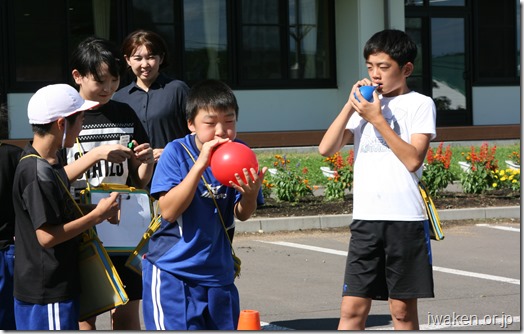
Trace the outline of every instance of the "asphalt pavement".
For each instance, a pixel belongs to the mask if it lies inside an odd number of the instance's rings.
[[[235,281],[240,291],[241,308],[258,310],[265,329],[288,330],[311,330],[322,331],[335,330],[338,324],[343,275],[350,234],[347,228],[342,229],[273,233],[244,234],[235,239],[236,254],[242,259],[242,276]],[[418,305],[420,327],[425,330],[520,330],[521,299],[520,276],[520,221],[515,219],[485,219],[448,227],[444,241],[432,241],[433,265],[436,298],[420,299]],[[367,323],[367,329],[382,330],[393,330],[388,305],[386,301],[374,301]]]
[[[260,311],[263,330],[334,330],[339,322],[340,290],[349,238],[348,226],[352,219],[350,215],[338,215],[253,219],[243,222],[237,222],[234,246],[237,254],[242,260],[242,275],[236,282],[240,292],[242,309],[254,309]],[[435,288],[436,298],[419,300],[419,319],[422,329],[495,330],[507,329],[520,331],[520,206],[506,207],[438,210],[446,233],[445,241],[433,242]],[[368,321],[369,329],[392,329],[387,302],[374,302]],[[107,313],[97,317],[98,330],[110,330],[109,317]],[[467,225],[446,227],[446,221],[471,220]],[[499,226],[506,226],[508,230],[486,227],[481,224],[491,225],[495,220]]]

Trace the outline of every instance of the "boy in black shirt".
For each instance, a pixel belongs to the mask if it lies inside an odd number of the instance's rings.
[[[78,212],[73,199],[69,193],[69,181],[57,153],[61,148],[73,146],[82,126],[83,118],[83,111],[95,107],[99,103],[83,99],[73,87],[63,84],[57,84],[44,87],[36,92],[29,102],[28,109],[29,122],[33,128],[33,142],[27,145],[16,170],[13,187],[13,201],[16,219],[15,230],[16,237],[15,244],[17,250],[14,275],[15,318],[17,330],[78,330],[78,298],[79,292],[78,249],[81,233],[105,220],[116,223],[118,208],[118,193],[113,193],[107,198],[102,199],[93,210],[82,216]]]

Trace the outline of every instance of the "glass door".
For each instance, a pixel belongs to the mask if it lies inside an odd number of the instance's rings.
[[[468,109],[467,97],[468,93],[466,88],[467,73],[465,55],[465,47],[464,18],[431,18],[431,67],[432,79],[431,86],[432,90],[431,93],[438,111],[437,123],[444,125],[467,124],[466,110]]]
[[[421,93],[433,97],[437,110],[437,126],[465,126],[472,125],[471,98],[471,85],[469,56],[470,52],[468,42],[468,15],[463,1],[453,1],[442,2],[432,1],[428,2],[416,1],[406,3],[406,14],[405,27],[406,31],[415,42],[419,50],[415,64],[415,71],[407,82],[410,88]]]

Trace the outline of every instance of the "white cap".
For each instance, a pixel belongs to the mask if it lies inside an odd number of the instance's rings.
[[[30,124],[46,124],[54,122],[60,118],[64,118],[78,112],[90,109],[97,106],[99,102],[84,100],[74,88],[67,84],[55,84],[46,86],[38,90],[31,98],[28,104],[28,116]]]

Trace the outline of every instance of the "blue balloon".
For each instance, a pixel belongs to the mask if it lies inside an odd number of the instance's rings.
[[[378,86],[362,86],[360,87],[359,88],[360,92],[365,99],[369,102],[373,102],[373,93],[377,87]],[[354,93],[355,98],[360,102],[360,101],[358,98],[356,93]]]

